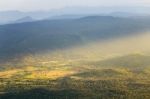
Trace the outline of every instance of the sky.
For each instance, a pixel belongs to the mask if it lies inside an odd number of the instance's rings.
[[[12,10],[27,11],[33,11],[46,10],[59,9],[67,7],[79,6],[83,7],[82,6],[86,7],[87,5],[89,7],[93,6],[91,7],[100,6],[150,6],[150,0],[0,0],[0,11]]]

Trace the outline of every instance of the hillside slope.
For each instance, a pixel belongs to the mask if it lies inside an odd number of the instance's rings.
[[[7,57],[16,55],[20,54],[33,53],[40,52],[48,50],[52,50],[68,48],[77,45],[87,44],[89,42],[99,40],[104,40],[122,37],[133,34],[135,34],[135,35],[141,31],[146,31],[148,30],[150,25],[149,26],[150,20],[148,19],[140,19],[142,20],[136,19],[121,18],[106,16],[91,16],[83,18],[71,20],[67,19],[63,20],[48,20],[33,22],[29,22],[25,23],[15,24],[0,26],[0,54],[1,58],[3,56]]]

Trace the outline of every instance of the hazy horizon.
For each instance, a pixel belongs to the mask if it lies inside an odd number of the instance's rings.
[[[131,0],[133,1],[129,0],[104,0],[106,1],[102,0],[54,0],[56,1],[52,0],[1,0],[0,3],[0,11],[7,11],[11,10],[24,11],[26,12],[31,11],[47,11],[57,9],[59,9],[71,7],[121,7],[119,8],[124,7],[150,7],[149,4],[150,6],[150,1],[144,0],[140,1],[142,0]]]
[[[150,40],[150,1],[146,0],[0,0],[0,99],[150,99],[150,48],[149,44]]]

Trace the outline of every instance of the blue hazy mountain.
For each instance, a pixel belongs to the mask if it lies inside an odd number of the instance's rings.
[[[24,17],[13,22],[14,23],[19,23],[30,22],[37,21],[35,20],[31,17],[29,16],[25,16],[27,17]]]
[[[46,19],[51,20],[66,19],[76,19],[88,16],[86,15],[59,15],[57,16],[53,16],[49,18]]]
[[[17,11],[2,11],[4,12],[0,12],[0,24],[6,24],[11,23],[11,22],[21,18],[24,17],[24,13]]]
[[[0,55],[3,56],[12,56],[17,54],[30,53],[34,53],[47,50],[53,50],[67,48],[73,46],[85,44],[92,41],[101,40],[105,40],[109,39],[116,38],[133,34],[135,35],[139,33],[140,31],[144,31],[149,30],[150,26],[150,20],[149,18],[145,19],[144,18],[140,19],[134,18],[136,19],[130,18],[121,18],[109,16],[90,16],[86,17],[77,19],[72,19],[52,20],[47,20],[32,22],[23,23],[6,25],[0,26]]]
[[[57,9],[46,11],[36,11],[30,12],[14,11],[1,11],[0,14],[0,24],[8,24],[15,21],[25,17],[28,16],[36,20],[51,19],[58,19],[79,18],[83,16],[98,15],[109,16],[126,17],[144,16],[148,16],[150,15],[149,10],[150,8],[148,7],[67,7],[65,8]]]
[[[29,20],[29,17],[35,20],[40,20],[45,19],[51,16],[51,13],[49,12],[42,11],[28,12],[14,11],[2,11],[4,12],[0,12],[0,23],[1,25],[6,24],[14,23],[16,21],[21,20],[25,18],[27,19],[28,18]]]

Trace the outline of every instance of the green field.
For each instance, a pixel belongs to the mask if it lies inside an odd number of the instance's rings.
[[[133,55],[120,56],[107,59],[103,60],[73,60],[67,61],[63,60],[46,62],[40,65],[42,66],[36,66],[32,60],[32,66],[27,66],[3,69],[0,73],[0,99],[150,99],[150,67],[149,69],[150,63],[150,56],[143,55],[137,54],[131,54]]]

